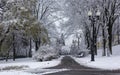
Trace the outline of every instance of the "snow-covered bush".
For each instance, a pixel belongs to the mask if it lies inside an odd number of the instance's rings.
[[[33,58],[34,59],[38,61],[48,61],[53,59],[58,58],[59,54],[58,56],[58,51],[56,49],[52,47],[47,45],[48,46],[41,46],[38,51],[34,53]]]
[[[77,57],[84,57],[90,54],[88,53],[91,51],[87,50],[82,50],[78,52]]]
[[[62,46],[61,50],[61,54],[65,55],[63,54],[69,54],[70,52],[70,47],[68,46]]]

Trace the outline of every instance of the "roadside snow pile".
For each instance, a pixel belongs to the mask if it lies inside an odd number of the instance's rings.
[[[67,71],[71,69],[63,69],[65,68],[61,69],[42,69],[36,68],[38,69],[32,69],[26,72],[28,72],[34,74],[42,75],[46,74],[44,75],[49,74],[58,72]]]
[[[4,59],[4,61],[0,61],[0,75],[41,75],[46,73],[50,73],[51,72],[52,73],[66,70],[67,69],[53,70],[47,70],[42,68],[47,68],[56,66],[61,63],[61,60],[64,56],[59,57],[61,58],[55,59],[51,61],[37,62],[32,59],[33,58],[28,58],[16,59],[16,61],[11,60],[11,58],[7,63]],[[36,71],[34,72],[38,71],[39,69],[39,72],[42,72],[38,74],[32,73],[32,72]]]
[[[8,71],[0,71],[0,75],[42,75],[54,73],[58,72],[67,71],[70,69],[34,69],[37,71],[34,71],[34,70],[30,72],[22,71],[16,71],[12,70]]]
[[[36,75],[38,74],[33,74],[25,72],[19,71],[2,71],[1,73],[0,71],[0,75]]]
[[[82,65],[89,67],[102,69],[107,70],[116,70],[120,69],[120,59],[119,61],[120,57],[120,52],[119,48],[120,50],[120,45],[116,46],[114,46],[113,49],[113,55],[112,55],[109,57],[105,56],[107,57],[103,57],[102,54],[102,49],[98,50],[98,52],[99,52],[97,56],[95,56],[95,62],[91,62],[90,59],[91,61],[91,56],[90,55],[86,57],[82,58],[71,57],[74,59],[74,60]]]
[[[43,73],[41,73],[42,75],[54,73],[65,71],[68,71],[70,69],[51,69],[53,70],[49,69],[47,72]]]
[[[58,58],[59,54],[58,56],[58,51],[54,48],[50,46],[41,46],[37,52],[35,52],[34,56],[33,54],[33,59],[34,59],[38,61],[48,61],[53,59]]]
[[[76,56],[77,57],[85,57],[89,55],[90,51],[88,50],[80,50]]]
[[[19,67],[23,66],[23,69],[27,69],[25,70],[30,69],[42,68],[46,68],[53,67],[61,63],[61,59],[64,57],[62,55],[60,58],[52,60],[53,61],[49,61],[39,62],[33,61],[33,59],[32,58],[28,58],[16,59],[16,61],[9,60],[8,62],[4,61],[0,61],[0,70],[1,70],[8,67]],[[20,68],[20,70],[21,70],[21,69]],[[0,75],[1,75],[1,74],[0,73]]]

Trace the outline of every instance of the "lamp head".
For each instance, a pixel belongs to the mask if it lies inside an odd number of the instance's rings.
[[[98,10],[96,13],[96,16],[100,16],[101,14],[102,13]]]
[[[99,10],[97,10],[96,15],[97,19],[99,20],[101,13]]]
[[[90,11],[92,10],[88,11],[88,16],[91,17],[92,15],[92,11]]]

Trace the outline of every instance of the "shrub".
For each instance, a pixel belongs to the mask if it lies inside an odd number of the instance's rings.
[[[41,46],[38,51],[34,53],[33,58],[34,59],[38,61],[49,61],[58,57],[58,52],[59,51],[55,50],[56,49],[52,47],[47,45],[48,46]]]

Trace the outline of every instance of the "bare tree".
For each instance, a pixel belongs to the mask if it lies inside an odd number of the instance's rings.
[[[103,0],[103,4],[102,8],[104,13],[103,17],[104,16],[105,23],[102,23],[106,25],[108,34],[109,35],[108,38],[109,43],[108,44],[109,50],[111,55],[112,53],[112,37],[113,39],[112,34],[114,23],[118,16],[116,14],[119,10],[120,5],[120,1],[118,0]]]

